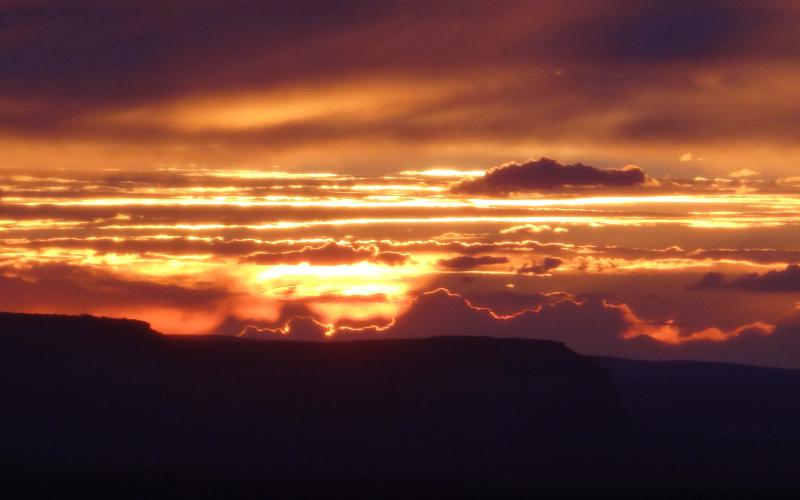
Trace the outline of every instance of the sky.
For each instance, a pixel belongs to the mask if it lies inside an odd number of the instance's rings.
[[[579,352],[653,359],[703,359],[800,368],[800,172],[799,168],[800,4],[790,1],[634,1],[416,2],[74,1],[0,0],[0,310],[105,315],[144,319],[164,333],[332,340],[458,334],[558,339]]]

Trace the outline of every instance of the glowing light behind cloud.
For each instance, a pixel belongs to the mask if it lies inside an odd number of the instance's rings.
[[[221,170],[188,166],[164,168],[154,172],[83,171],[27,172],[7,168],[0,178],[3,196],[0,206],[0,264],[4,275],[23,278],[39,265],[65,264],[94,272],[107,272],[126,280],[156,282],[186,289],[224,288],[227,294],[195,315],[176,305],[135,306],[128,313],[150,321],[165,331],[183,333],[212,328],[227,316],[276,319],[282,304],[299,300],[330,324],[345,319],[393,318],[408,305],[411,295],[446,276],[463,276],[465,280],[506,279],[518,290],[574,275],[644,273],[702,272],[727,266],[759,270],[778,269],[791,260],[792,237],[800,223],[800,196],[781,184],[739,193],[723,179],[646,186],[631,192],[581,190],[496,197],[454,195],[449,187],[462,176],[480,173],[461,169],[408,170],[398,175],[360,177],[324,172]],[[326,262],[322,251],[306,260],[296,256],[304,248],[319,248],[334,242],[342,253],[354,249],[347,262]],[[459,255],[490,256],[476,261],[496,262],[473,269],[447,270],[436,263]],[[520,276],[517,269],[556,256],[562,264],[545,274]],[[761,252],[719,253],[718,248],[753,248],[748,236],[754,230],[768,235]],[[247,262],[248,256],[262,251],[272,256],[269,265]],[[89,307],[88,312],[120,314],[119,309]],[[392,256],[378,260],[379,252],[389,252]]]

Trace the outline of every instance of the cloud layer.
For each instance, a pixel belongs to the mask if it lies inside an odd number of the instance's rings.
[[[795,27],[800,16],[795,2],[656,1],[595,3],[585,0],[491,3],[466,0],[456,12],[448,1],[346,1],[325,5],[315,1],[207,1],[166,5],[128,0],[105,2],[44,0],[36,2],[2,2],[0,13],[5,26],[0,65],[0,128],[5,164],[133,167],[202,162],[212,166],[282,164],[294,167],[321,165],[362,169],[395,169],[401,165],[479,162],[483,167],[501,161],[509,152],[570,155],[569,162],[590,150],[606,164],[627,164],[632,155],[678,170],[689,143],[705,169],[726,172],[769,165],[789,175],[797,157],[794,145],[797,107],[793,85],[800,42]]]

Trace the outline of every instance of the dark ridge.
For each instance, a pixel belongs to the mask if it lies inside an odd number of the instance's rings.
[[[102,318],[0,314],[0,395],[3,404],[0,479],[50,485],[148,483],[150,477],[190,485],[201,493],[210,485],[237,492],[270,483],[301,485],[358,480],[362,486],[371,482],[433,480],[465,484],[478,481],[497,493],[500,483],[523,485],[529,491],[576,486],[615,490],[690,485],[709,489],[798,487],[800,436],[789,423],[798,405],[786,398],[797,395],[796,373],[711,364],[650,363],[581,356],[557,342],[470,336],[340,342],[251,341],[224,337],[174,337],[159,335],[142,322]],[[761,411],[754,426],[741,423]],[[778,427],[771,425],[781,412],[787,416]],[[736,393],[744,400],[730,406]],[[708,377],[708,383],[696,383],[696,377]],[[781,432],[757,432],[760,426]]]
[[[40,344],[50,348],[62,345],[70,345],[84,343],[100,343],[106,345],[150,340],[159,333],[151,329],[150,325],[144,321],[83,315],[78,316],[49,314],[35,314],[0,312],[0,341],[4,343],[17,342],[32,345]]]
[[[657,384],[706,385],[710,386],[727,385],[762,385],[800,387],[800,370],[746,365],[731,363],[682,360],[664,361],[648,361],[599,356],[593,357],[602,368],[609,372],[616,384]]]
[[[555,342],[481,337],[445,337],[422,339],[337,342],[252,341],[204,336],[182,337],[158,336],[143,323],[80,317],[4,315],[0,338],[5,375],[0,383],[12,403],[3,415],[3,427],[15,429],[0,459],[10,463],[121,467],[186,467],[266,473],[279,477],[484,477],[518,476],[544,456],[529,461],[532,450],[556,448],[563,436],[576,443],[593,440],[593,435],[624,417],[608,377],[594,362]]]
[[[720,363],[688,361],[643,361],[598,357],[597,361],[610,375],[628,414],[639,421],[652,426],[726,437],[773,440],[778,444],[800,438],[800,370],[795,370]]]

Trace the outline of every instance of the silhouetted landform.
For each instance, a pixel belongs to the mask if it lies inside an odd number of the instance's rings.
[[[42,352],[53,349],[63,349],[82,345],[86,348],[96,347],[105,348],[112,348],[150,341],[163,335],[151,329],[148,323],[139,320],[99,317],[88,315],[77,316],[13,313],[0,312],[0,327],[3,333],[0,341],[4,344],[19,348],[42,348]]]
[[[3,437],[0,458],[6,478],[37,478],[39,486],[77,478],[97,480],[177,477],[190,482],[229,481],[228,486],[275,481],[405,480],[496,481],[530,485],[698,485],[731,488],[795,487],[800,479],[799,402],[800,372],[707,363],[644,362],[580,356],[557,342],[509,338],[467,337],[339,342],[260,341],[214,336],[174,337],[160,335],[143,322],[102,318],[0,314],[0,348]]]
[[[719,363],[688,361],[642,361],[611,358],[595,358],[603,369],[607,370],[628,413],[638,420],[656,427],[684,430],[719,436],[766,439],[800,439],[800,370],[794,370]]]

